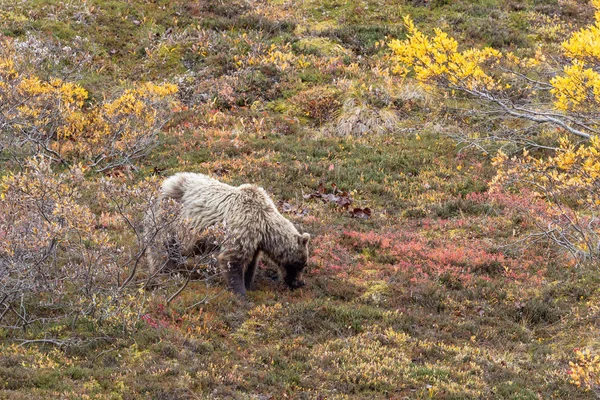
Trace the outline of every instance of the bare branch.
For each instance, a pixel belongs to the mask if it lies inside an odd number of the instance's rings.
[[[513,106],[506,104],[501,100],[491,95],[490,93],[464,87],[455,86],[449,85],[451,89],[462,91],[471,95],[488,101],[499,106],[507,114],[520,119],[529,120],[538,123],[551,123],[560,127],[572,134],[587,140],[591,139],[591,135],[585,132],[576,129],[570,126],[564,121],[554,116],[546,115],[542,113],[527,112],[521,111]]]

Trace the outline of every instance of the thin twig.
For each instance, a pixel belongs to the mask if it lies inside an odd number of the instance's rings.
[[[73,340],[66,340],[62,341],[53,339],[34,339],[30,340],[20,339],[16,339],[14,340],[23,342],[18,346],[21,347],[30,344],[38,343],[51,344],[56,346],[60,348],[71,343],[75,341]]]

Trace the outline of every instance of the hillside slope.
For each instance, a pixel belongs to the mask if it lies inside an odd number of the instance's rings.
[[[263,399],[401,399],[424,398],[447,399],[590,399],[598,396],[599,373],[591,371],[592,389],[577,383],[573,364],[586,348],[598,355],[600,280],[595,264],[574,265],[565,253],[546,241],[526,242],[537,229],[533,216],[545,207],[543,201],[530,193],[491,190],[496,171],[489,153],[454,142],[457,132],[484,131],[502,122],[471,114],[469,99],[452,101],[410,79],[392,73],[388,40],[406,38],[403,17],[408,14],[426,34],[439,27],[467,46],[489,46],[525,57],[541,49],[558,58],[561,44],[572,32],[593,22],[592,6],[576,1],[443,1],[273,1],[89,0],[84,2],[39,0],[0,4],[0,73],[14,67],[20,77],[34,77],[66,92],[53,78],[78,85],[90,95],[61,111],[75,119],[51,119],[44,127],[74,122],[71,137],[59,129],[47,138],[58,161],[27,175],[26,153],[2,150],[3,201],[10,201],[10,192],[74,199],[65,213],[76,216],[91,239],[73,239],[72,231],[51,246],[31,245],[35,250],[69,254],[48,268],[71,268],[97,256],[97,293],[72,288],[59,300],[46,292],[11,303],[0,302],[0,350],[0,398],[15,399],[185,399],[208,398]],[[129,197],[143,205],[147,194],[164,177],[181,170],[206,173],[231,184],[258,183],[270,193],[286,217],[312,234],[307,286],[293,292],[283,287],[271,265],[260,265],[256,288],[244,302],[225,290],[219,278],[192,282],[167,305],[169,299],[186,278],[177,277],[164,288],[119,287],[137,263],[136,223],[142,206],[132,205],[132,220],[125,219]],[[135,100],[118,122],[153,145],[122,163],[100,164],[104,156],[89,156],[94,146],[78,148],[78,143],[99,143],[93,132],[114,108],[126,107],[124,93],[143,98],[143,112],[137,113]],[[145,82],[177,85],[135,91]],[[62,177],[80,162],[87,166],[78,173]],[[19,182],[42,182],[45,192]],[[127,151],[113,144],[114,158]],[[159,142],[143,134],[157,130]],[[57,222],[52,229],[57,232],[67,224]],[[0,228],[11,218],[0,215]],[[167,106],[161,96],[174,98]],[[113,261],[121,270],[108,269]],[[30,218],[21,210],[12,214]]]

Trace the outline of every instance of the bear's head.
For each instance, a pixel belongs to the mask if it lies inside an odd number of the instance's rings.
[[[297,236],[298,246],[296,250],[282,267],[284,271],[284,280],[291,289],[296,289],[305,285],[305,283],[302,279],[302,273],[308,261],[308,243],[310,239],[310,235],[308,233],[304,233]]]

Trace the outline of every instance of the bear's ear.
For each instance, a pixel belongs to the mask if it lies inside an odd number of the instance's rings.
[[[301,244],[301,245],[306,246],[310,239],[310,234],[308,233],[303,233],[303,234],[299,236],[299,240]]]

